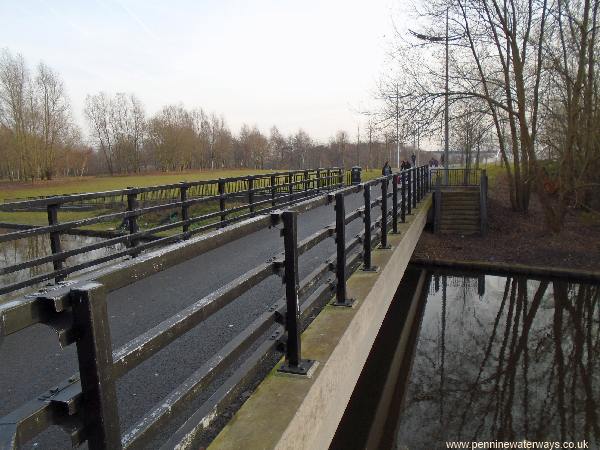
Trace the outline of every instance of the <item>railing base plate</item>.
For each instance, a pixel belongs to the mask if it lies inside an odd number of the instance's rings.
[[[315,360],[302,359],[297,366],[293,366],[286,362],[282,363],[280,367],[276,371],[283,374],[299,375],[300,376],[310,377],[316,368],[317,365]]]
[[[335,301],[331,303],[332,306],[341,307],[353,307],[355,303],[355,299],[353,298],[349,298],[351,299],[345,299],[347,300],[343,303],[342,303]]]

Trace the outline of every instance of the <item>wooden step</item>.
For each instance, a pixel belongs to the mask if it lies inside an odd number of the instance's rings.
[[[477,207],[466,207],[462,206],[460,207],[453,207],[455,208],[449,207],[442,207],[441,210],[442,215],[450,213],[450,214],[455,213],[472,213],[479,214],[481,208]]]
[[[443,230],[478,230],[480,229],[479,224],[457,224],[454,223],[450,224],[440,224],[440,229]]]
[[[444,220],[479,220],[479,215],[471,214],[472,215],[466,214],[454,214],[450,215],[446,214],[447,215],[443,215],[439,218],[443,221]]]
[[[449,218],[447,219],[443,219],[440,221],[440,225],[443,226],[448,225],[459,226],[468,225],[466,226],[474,225],[478,226],[480,222],[478,218]]]
[[[440,220],[446,217],[452,218],[459,217],[473,218],[471,217],[479,218],[480,216],[479,212],[477,211],[460,211],[456,210],[454,211],[450,211],[442,212],[440,216]]]
[[[441,210],[442,213],[450,211],[474,211],[479,212],[480,208],[479,205],[442,205]]]
[[[440,233],[448,235],[475,235],[480,233],[480,230],[440,230]]]
[[[445,201],[443,198],[441,204],[444,205],[465,204],[473,204],[478,205],[479,203],[479,199],[446,199]]]
[[[443,198],[442,196],[442,206],[445,202],[446,204],[451,203],[479,203],[479,198]]]
[[[468,197],[479,196],[480,194],[479,190],[475,190],[471,191],[458,191],[442,192],[442,197],[459,197],[463,196]]]
[[[479,205],[470,205],[462,204],[452,205],[444,204],[446,205],[441,205],[441,213],[448,212],[460,211],[471,212],[475,212],[479,213],[480,209]]]
[[[477,226],[466,226],[462,227],[452,226],[444,226],[439,228],[441,229],[439,230],[444,231],[463,232],[467,232],[474,231],[479,232],[480,228]]]
[[[442,193],[442,198],[478,198],[480,194],[477,190],[476,192],[450,192]]]
[[[467,221],[460,221],[454,220],[450,221],[441,221],[440,224],[441,227],[478,227],[480,226],[480,222],[479,220]]]
[[[458,196],[442,196],[442,201],[465,200],[479,200],[479,195],[472,196],[470,195],[462,195]]]

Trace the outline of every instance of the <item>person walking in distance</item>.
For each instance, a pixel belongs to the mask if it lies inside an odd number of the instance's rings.
[[[392,170],[389,164],[389,161],[386,161],[382,169],[382,175],[384,176],[388,176],[392,174]]]

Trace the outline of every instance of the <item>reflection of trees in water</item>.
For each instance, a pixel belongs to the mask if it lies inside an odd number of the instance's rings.
[[[473,289],[459,279],[444,283],[441,292],[429,299],[415,358],[400,426],[399,441],[413,448],[433,448],[447,440],[583,440],[600,443],[600,430],[597,407],[600,397],[598,390],[598,356],[600,336],[598,332],[600,290],[598,286],[570,285],[563,282],[534,282],[519,278],[507,278],[499,298],[487,298],[485,302],[478,301]]]
[[[26,238],[0,243],[0,266],[5,267],[36,259],[51,254],[49,235],[39,235]],[[52,263],[48,263],[6,274],[0,274],[0,285],[5,285],[21,281],[33,276],[53,271]],[[66,260],[66,266],[78,264],[86,261],[113,253],[123,248],[122,244],[117,244],[70,257]],[[97,242],[101,239],[99,238],[84,236],[62,235],[61,240],[62,249],[65,251],[80,247]]]
[[[0,257],[2,261],[2,267],[5,267],[45,256],[51,253],[48,235],[40,235],[6,242],[0,244]],[[7,284],[22,280],[35,275],[46,272],[52,268],[52,265],[45,264],[20,271],[2,275],[0,278],[0,284]]]
[[[464,298],[475,294],[482,296],[485,289],[484,284],[484,277],[474,278],[470,276],[464,276],[460,277],[456,276],[449,277],[436,274],[433,277],[433,283],[430,283],[429,290],[429,294],[432,295],[439,292],[441,284],[440,283],[441,278],[446,278],[446,286],[461,289]]]

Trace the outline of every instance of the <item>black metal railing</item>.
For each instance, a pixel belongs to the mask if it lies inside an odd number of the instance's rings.
[[[344,170],[338,168],[282,172],[148,187],[50,197],[2,204],[0,211],[47,211],[48,226],[20,226],[18,230],[0,234],[0,244],[44,235],[49,236],[50,253],[0,268],[0,276],[29,269],[32,273],[24,279],[0,286],[0,295],[16,291],[48,280],[63,281],[70,274],[126,256],[135,256],[148,249],[186,239],[194,235],[279,208],[287,206],[299,201],[343,186],[344,180]],[[66,251],[61,244],[61,236],[66,234],[80,234],[103,237],[100,241]],[[86,218],[60,222],[60,210],[74,211],[74,206],[82,210],[95,205],[96,214]],[[69,258],[108,248],[112,250],[105,255],[88,257],[82,262],[67,264]],[[104,226],[111,223],[118,231],[97,230],[90,227]],[[15,224],[0,224],[0,228],[5,227],[15,228]]]
[[[333,295],[337,306],[348,306],[353,302],[346,294],[346,280],[361,264],[364,270],[373,270],[370,253],[378,242],[386,249],[389,224],[394,232],[430,190],[428,167],[423,166],[309,198],[284,210],[269,211],[211,232],[122,263],[118,268],[104,267],[84,276],[74,284],[57,288],[50,293],[39,292],[0,305],[0,339],[36,324],[46,324],[56,329],[61,347],[76,344],[79,372],[0,420],[0,448],[16,449],[52,425],[60,425],[70,436],[74,446],[86,441],[90,449],[144,448],[174,416],[185,410],[204,388],[218,376],[226,372],[243,352],[254,349],[203,406],[170,437],[164,448],[172,448],[193,429],[197,432],[210,425],[214,419],[231,401],[237,387],[243,385],[267,356],[283,348],[286,362],[280,370],[303,374],[312,363],[302,359],[300,333]],[[107,294],[259,230],[272,226],[282,227],[284,253],[254,268],[113,351],[106,302]],[[277,274],[282,276],[286,285],[285,296],[265,311],[146,414],[126,434],[121,432],[117,404],[116,381],[134,368],[266,279]],[[335,207],[335,222],[298,242],[297,216],[304,212],[331,204]],[[305,279],[299,280],[298,258],[328,238],[336,238],[336,253],[320,263]],[[364,205],[346,214],[345,197],[362,192]],[[363,231],[346,241],[346,226],[362,217]],[[381,214],[373,219],[372,209],[380,206]],[[278,327],[268,338],[263,338],[274,326]]]
[[[481,178],[481,169],[453,168],[446,169],[444,168],[429,168],[430,181],[431,186],[436,186],[438,183],[442,186],[479,186]]]

